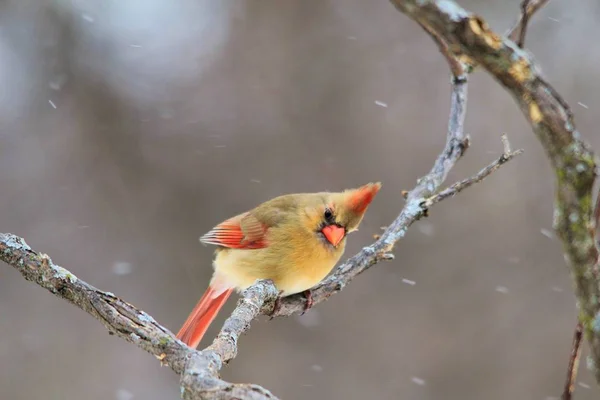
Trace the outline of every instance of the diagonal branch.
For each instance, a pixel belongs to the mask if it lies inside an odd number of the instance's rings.
[[[583,330],[581,323],[577,323],[573,337],[572,350],[570,355],[565,384],[561,400],[571,400],[575,385],[575,381],[577,376],[579,361],[581,354],[581,345]]]
[[[394,244],[404,235],[407,228],[415,221],[425,215],[416,206],[415,200],[420,200],[419,205],[427,198],[431,197],[441,186],[451,168],[462,155],[469,145],[469,139],[464,133],[464,122],[466,114],[467,90],[467,83],[468,73],[473,70],[472,58],[458,55],[451,50],[446,39],[424,22],[417,20],[420,25],[432,38],[447,61],[453,76],[452,83],[451,108],[449,120],[446,146],[428,175],[420,179],[416,188],[404,195],[408,202],[400,215],[387,229],[377,242],[363,250],[345,263],[339,266],[330,277],[311,290],[314,304],[324,301],[333,294],[342,289],[350,280],[382,259],[386,259]],[[525,25],[528,19],[544,5],[548,0],[530,0],[524,8],[524,13],[514,26],[506,34],[511,36]],[[275,315],[287,315],[302,312],[306,299],[301,295],[295,295],[283,299],[282,306]],[[511,155],[510,159],[515,155],[520,154],[520,150]],[[460,191],[465,187],[454,191],[452,195]],[[503,162],[497,165],[494,169],[500,166]]]
[[[451,49],[462,52],[477,62],[510,92],[521,109],[544,148],[556,175],[557,189],[555,204],[554,227],[562,241],[566,259],[575,285],[580,313],[579,318],[591,348],[594,374],[600,383],[600,302],[600,267],[598,263],[599,254],[596,245],[592,192],[596,176],[596,157],[575,126],[571,111],[566,103],[556,91],[542,76],[532,56],[509,40],[502,37],[490,30],[486,22],[480,17],[468,12],[450,0],[391,0],[396,8],[420,24],[425,25],[446,41]]]
[[[536,12],[537,12],[547,4],[549,0],[524,0],[521,4],[521,12],[513,26],[504,33],[504,36],[516,43],[522,48],[524,44],[526,30],[529,22]],[[469,73],[474,72],[479,63],[454,45],[452,50],[446,43],[444,47],[453,53],[456,59],[460,60],[464,66],[465,70]],[[424,24],[416,20],[416,22],[428,32],[437,42],[442,41],[445,43],[446,39],[439,35],[439,33],[426,24]],[[449,57],[444,54],[447,59]],[[441,49],[443,54],[444,49]],[[393,4],[395,2],[391,0]]]
[[[246,399],[257,400],[278,399],[262,386],[251,384],[234,384],[219,379],[219,369],[236,356],[239,337],[248,329],[251,322],[262,313],[269,314],[279,293],[271,281],[258,281],[244,292],[236,307],[211,346],[200,352],[187,346],[177,339],[169,330],[158,323],[146,313],[109,292],[102,291],[89,284],[62,267],[57,265],[45,254],[32,250],[23,239],[12,234],[0,233],[0,259],[18,270],[26,280],[32,281],[59,297],[82,309],[100,321],[110,333],[136,345],[159,359],[162,365],[168,365],[173,371],[181,376],[181,396],[187,400],[212,399]],[[429,185],[440,185],[448,170],[447,157],[442,154],[433,169],[410,194],[408,202],[400,216],[387,230],[385,235],[374,244],[365,248],[337,269],[334,275],[317,288],[319,302],[339,291],[356,275],[379,261],[392,258],[388,252],[396,241],[400,239],[411,224],[425,214],[427,210],[419,205],[425,201],[424,196],[432,193]],[[287,315],[303,311],[303,305],[293,299],[284,301],[286,308],[277,315]],[[480,173],[469,180],[470,185],[485,178]],[[501,156],[506,161],[522,151]],[[484,170],[495,171],[498,160]],[[461,157],[458,153],[450,152],[456,157]]]
[[[464,123],[466,114],[467,96],[467,82],[466,75],[455,76],[452,82],[450,113],[445,147],[438,157],[429,173],[418,180],[417,186],[405,195],[407,202],[400,214],[386,229],[376,242],[369,246],[363,248],[360,252],[337,267],[331,275],[316,286],[311,289],[311,295],[314,306],[341,290],[355,277],[380,261],[390,259],[389,254],[396,242],[404,236],[408,228],[416,221],[426,215],[426,210],[419,206],[425,199],[433,195],[442,185],[451,169],[462,156],[469,145],[469,140],[464,131]],[[282,299],[281,306],[273,316],[288,316],[295,313],[303,312],[306,299],[302,294],[297,294]],[[453,62],[450,54],[446,53],[452,71],[457,66]],[[440,42],[440,49],[444,44]]]
[[[503,134],[502,139],[504,147],[504,151],[498,159],[484,168],[475,175],[458,182],[432,196],[424,201],[421,205],[422,208],[428,208],[437,203],[447,198],[454,196],[472,185],[480,182],[513,158],[523,153],[523,149],[519,149],[515,151],[511,151],[507,136]]]
[[[26,280],[32,281],[90,314],[101,322],[110,333],[138,346],[158,358],[163,365],[167,365],[181,377],[182,394],[184,399],[191,400],[224,398],[220,395],[227,393],[233,398],[256,399],[276,399],[271,393],[258,385],[229,383],[219,379],[218,372],[222,365],[235,355],[230,349],[230,343],[236,343],[239,336],[247,327],[245,323],[239,324],[240,320],[252,320],[259,312],[261,306],[277,296],[277,292],[272,284],[262,281],[244,293],[243,298],[226,324],[222,333],[211,347],[202,352],[192,349],[176,339],[170,331],[158,323],[149,315],[111,293],[99,290],[53,262],[47,255],[33,251],[23,239],[11,234],[0,234],[0,259],[18,270]]]
[[[181,376],[182,397],[187,400],[206,399],[277,399],[269,391],[257,385],[230,383],[219,379],[219,369],[236,356],[239,336],[248,329],[250,322],[261,313],[270,314],[278,293],[271,281],[260,281],[245,291],[236,308],[211,346],[200,352],[190,348],[175,338],[171,332],[159,324],[149,315],[110,293],[99,290],[78,278],[70,272],[55,264],[47,255],[35,252],[20,238],[11,234],[0,234],[0,259],[18,270],[23,276],[87,312],[103,323],[109,332],[135,344],[158,358],[163,365],[167,365]],[[453,85],[451,108],[446,145],[430,172],[419,180],[417,186],[407,195],[407,202],[399,216],[387,229],[377,242],[364,248],[356,255],[338,267],[330,277],[314,288],[312,297],[315,304],[323,301],[338,292],[356,276],[381,260],[393,258],[389,253],[397,241],[403,237],[408,227],[427,213],[427,209],[420,206],[426,199],[431,198],[444,182],[449,171],[462,155],[468,146],[468,140],[463,131],[464,119],[466,111],[466,80],[454,80]],[[297,295],[284,298],[277,316],[290,315],[304,311],[304,297]]]
[[[466,79],[467,64],[460,61],[460,59],[453,54],[447,44],[436,32],[431,29],[426,25],[420,23],[420,25],[432,38],[437,45],[440,51],[445,58],[449,65],[453,78],[459,80]]]
[[[523,48],[528,23],[532,16],[539,10],[544,7],[549,0],[523,0],[521,7],[521,13],[518,19],[514,25],[505,35],[512,41],[517,43],[519,47]]]

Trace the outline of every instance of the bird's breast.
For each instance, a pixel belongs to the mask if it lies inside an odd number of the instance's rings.
[[[258,279],[269,279],[273,280],[278,289],[283,291],[283,296],[301,292],[314,286],[328,275],[339,260],[344,251],[345,239],[335,248],[325,245],[315,236],[314,238],[293,239],[285,241],[272,242],[267,248],[250,250],[226,249],[218,251],[214,262],[215,270],[233,286],[239,290],[243,290],[251,285]]]

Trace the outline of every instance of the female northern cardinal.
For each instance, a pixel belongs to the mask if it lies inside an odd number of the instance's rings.
[[[321,281],[333,268],[344,252],[347,233],[357,230],[367,208],[381,187],[381,182],[367,184],[359,188],[336,193],[322,192],[283,195],[268,201],[251,210],[224,221],[200,238],[200,242],[220,246],[215,250],[214,271],[210,285],[177,334],[177,338],[194,348],[198,345],[207,329],[234,289],[241,292],[259,279],[271,279],[279,290],[282,297],[304,291],[307,301],[305,312],[312,304],[309,289]]]

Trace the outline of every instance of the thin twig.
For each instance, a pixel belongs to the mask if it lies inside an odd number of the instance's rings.
[[[520,48],[524,47],[525,40],[527,28],[529,19],[529,15],[527,11],[529,4],[531,0],[523,0],[521,4],[521,20],[519,32],[519,38],[517,44]]]
[[[523,153],[524,149],[519,149],[514,152],[510,150],[510,145],[506,135],[502,135],[502,141],[504,146],[504,150],[501,156],[496,160],[473,176],[456,183],[427,199],[421,203],[421,207],[426,209],[439,202],[449,197],[452,197],[469,187],[480,182],[507,162],[513,158]]]
[[[524,0],[521,6],[521,12],[517,20],[511,29],[508,30],[504,35],[514,42],[520,42],[519,47],[523,47],[525,36],[524,30],[526,30],[528,24],[534,14],[548,3],[549,0]]]
[[[450,50],[448,46],[444,40],[426,25],[418,23],[432,38],[437,45],[440,51],[446,60],[448,64],[452,74],[455,80],[466,79],[466,70],[465,66]]]
[[[579,362],[581,354],[581,345],[582,341],[583,329],[582,325],[579,321],[576,326],[574,331],[572,348],[569,360],[566,381],[562,397],[562,400],[571,400],[574,389],[576,379],[577,375]]]
[[[593,220],[595,224],[594,228],[596,232],[596,235],[598,235],[598,228],[600,228],[600,187],[596,194],[596,200],[594,210],[594,216]]]

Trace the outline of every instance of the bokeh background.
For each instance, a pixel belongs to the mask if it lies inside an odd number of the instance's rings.
[[[16,233],[81,278],[140,307],[175,332],[209,283],[213,248],[200,245],[197,238],[220,221],[272,197],[288,192],[338,190],[380,179],[384,184],[358,232],[350,238],[347,255],[353,255],[398,214],[403,204],[400,193],[427,172],[444,143],[449,105],[449,72],[431,39],[387,1],[337,0],[126,0],[3,0],[0,7],[0,231]],[[477,186],[433,208],[429,218],[414,225],[395,250],[396,260],[376,266],[350,284],[343,292],[301,317],[256,321],[241,341],[239,356],[223,372],[224,379],[262,384],[284,399],[558,399],[563,386],[576,316],[575,302],[560,245],[552,233],[553,177],[541,148],[509,95],[484,72],[471,76],[467,129],[473,145],[450,175],[449,183],[474,173],[500,154],[502,132],[526,153]],[[88,315],[26,281],[12,268],[0,267],[0,397],[4,399],[179,399],[178,378],[151,356],[112,336]],[[548,79],[572,105],[580,131],[599,149],[600,63],[600,2],[554,0],[533,19],[527,41]],[[514,22],[520,0],[469,0],[460,4],[483,15],[501,33]],[[585,366],[586,347],[576,390],[576,400],[597,399],[600,393]],[[225,317],[225,311],[207,333],[213,336]]]

